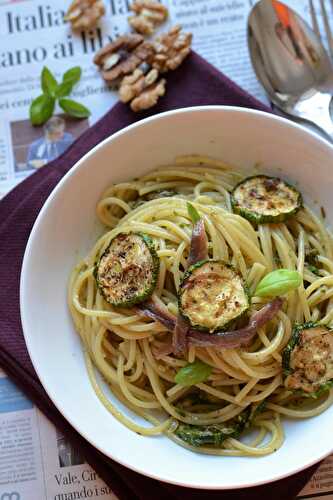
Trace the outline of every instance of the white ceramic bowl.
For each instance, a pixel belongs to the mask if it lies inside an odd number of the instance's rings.
[[[219,489],[247,487],[279,479],[307,467],[330,453],[333,447],[331,438],[333,407],[318,417],[302,421],[285,422],[285,442],[281,449],[271,455],[260,458],[234,458],[206,456],[187,451],[164,437],[142,437],[130,431],[111,416],[97,398],[88,380],[79,339],[74,330],[66,303],[66,291],[69,274],[78,259],[78,254],[84,255],[94,242],[96,235],[95,205],[103,190],[111,183],[131,179],[173,159],[176,155],[196,153],[223,159],[232,164],[246,168],[258,162],[267,173],[277,173],[299,185],[306,198],[316,200],[325,207],[329,219],[333,220],[332,179],[333,149],[328,143],[312,133],[284,119],[260,112],[232,107],[202,107],[177,110],[152,117],[130,126],[102,142],[80,160],[62,180],[51,194],[40,213],[32,231],[24,258],[21,281],[21,313],[25,338],[33,364],[48,394],[60,411],[85,438],[106,455],[134,470],[160,480],[196,488]]]

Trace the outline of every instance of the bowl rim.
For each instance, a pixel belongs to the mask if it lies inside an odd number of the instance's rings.
[[[25,306],[27,291],[26,281],[29,268],[29,259],[34,239],[43,218],[48,207],[61,190],[64,184],[85,164],[86,160],[110,143],[131,131],[143,127],[148,123],[165,119],[173,115],[209,112],[223,112],[257,116],[281,124],[287,128],[298,130],[306,138],[314,139],[317,143],[329,148],[333,154],[333,145],[327,140],[312,130],[281,116],[268,112],[245,107],[224,105],[203,105],[176,109],[156,114],[133,123],[121,129],[102,140],[80,158],[60,180],[48,196],[35,220],[27,242],[22,263],[20,277],[20,289],[19,300],[22,328],[27,349],[33,366],[42,385],[50,399],[62,415],[78,433],[99,451],[116,462],[138,473],[156,480],[179,486],[204,490],[225,490],[249,488],[271,483],[293,475],[312,466],[328,456],[333,452],[333,445],[328,451],[313,459],[305,465],[295,467],[285,473],[281,473],[269,479],[257,480],[253,483],[221,485],[216,484],[210,485],[197,483],[195,484],[185,483],[180,480],[172,480],[158,475],[145,470],[138,465],[129,464],[124,460],[114,456],[100,446],[88,435],[81,428],[80,423],[75,422],[67,413],[67,409],[63,407],[61,402],[57,401],[56,397],[49,388],[47,383],[43,381],[38,361],[35,357],[29,338],[29,327],[25,311]]]

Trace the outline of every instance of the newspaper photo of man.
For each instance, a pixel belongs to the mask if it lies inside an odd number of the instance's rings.
[[[73,134],[66,132],[66,124],[64,119],[58,116],[54,116],[47,121],[43,128],[43,136],[32,142],[28,150],[27,159],[27,166],[37,169],[61,155],[69,146],[74,140]]]
[[[13,172],[16,178],[23,178],[27,172],[31,172],[42,167],[63,154],[66,150],[89,126],[89,119],[77,120],[62,114],[51,117],[43,126],[32,126],[30,119],[11,121],[10,128],[13,152]]]

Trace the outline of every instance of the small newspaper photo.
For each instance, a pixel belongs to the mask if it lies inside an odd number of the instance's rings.
[[[103,46],[128,30],[129,0],[104,0],[106,12],[98,27],[87,32],[73,33],[64,19],[70,0],[0,0],[0,199],[31,174],[62,154],[78,137],[117,103],[117,95],[107,87],[93,61],[94,54]],[[78,499],[115,500],[116,496],[84,460],[82,456],[11,381],[4,372],[0,372],[0,500],[74,500]],[[263,102],[269,104],[252,68],[247,47],[247,19],[251,8],[257,2],[249,0],[161,0],[169,11],[169,19],[163,31],[178,23],[193,35],[193,49],[246,90]],[[89,119],[72,120],[57,107],[53,116],[43,126],[33,127],[28,116],[31,101],[40,94],[40,75],[44,66],[48,67],[59,81],[65,71],[74,66],[80,66],[83,76],[72,94],[73,98],[82,103],[92,111]],[[333,500],[333,455],[324,461],[309,482],[299,494],[299,498]],[[309,0],[285,0],[288,5],[310,22]],[[313,2],[318,12],[320,28],[324,31],[319,0]]]

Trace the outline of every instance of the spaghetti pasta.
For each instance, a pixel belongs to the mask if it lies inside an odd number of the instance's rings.
[[[281,361],[283,351],[290,340],[293,324],[314,320],[329,327],[333,321],[333,237],[321,219],[306,206],[283,222],[253,224],[241,216],[233,213],[230,192],[244,177],[243,173],[219,160],[192,155],[176,158],[175,164],[162,167],[135,180],[110,186],[97,204],[97,217],[107,227],[90,252],[75,268],[71,276],[68,291],[68,302],[75,327],[81,338],[87,361],[88,373],[97,396],[114,417],[134,431],[147,436],[163,433],[179,444],[191,450],[210,454],[232,456],[238,455],[257,456],[271,453],[282,445],[284,438],[281,417],[306,418],[314,416],[325,410],[333,402],[333,393],[328,388],[319,398],[311,398],[285,388]],[[162,313],[174,318],[178,313],[178,295],[187,267],[191,242],[192,226],[187,207],[189,201],[200,211],[208,241],[208,258],[231,264],[246,282],[252,296],[250,310],[253,314],[267,303],[267,299],[255,295],[256,286],[266,274],[279,268],[298,271],[304,277],[300,287],[286,295],[283,308],[268,322],[256,328],[256,334],[246,346],[229,348],[190,344],[182,355],[163,351],[172,336],[168,323],[149,317],[139,307],[114,307],[102,296],[96,283],[96,264],[117,235],[133,233],[144,234],[153,241],[159,261],[159,272],[152,300]],[[214,440],[222,428],[224,435],[223,441],[198,447],[192,442],[182,439],[176,431],[179,426],[190,429],[214,430]],[[178,371],[196,361],[211,367],[208,378],[190,386],[174,382]],[[114,395],[133,412],[149,422],[151,426],[139,425],[116,408],[103,391],[96,376],[96,370],[100,373]],[[244,420],[242,436],[229,431]],[[309,264],[307,256],[316,254],[317,267]]]

